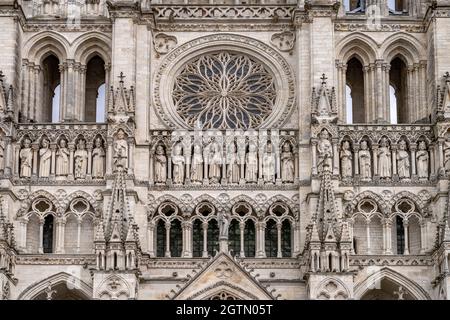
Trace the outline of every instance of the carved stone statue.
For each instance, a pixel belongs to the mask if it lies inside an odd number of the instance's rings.
[[[59,143],[58,149],[56,152],[56,176],[67,176],[69,173],[69,166],[70,168],[69,159],[70,154],[67,146],[67,142],[65,139],[61,139]]]
[[[327,130],[323,129],[319,135],[319,140],[317,145],[317,149],[319,156],[318,166],[319,172],[327,170],[329,171],[332,170],[332,166],[333,154],[331,142],[329,140],[329,134]]]
[[[342,144],[341,153],[340,151],[341,169],[341,174],[342,178],[346,179],[347,178],[351,178],[353,174],[352,169],[352,165],[353,157],[352,152],[350,148],[350,144],[349,141],[344,141]]]
[[[274,183],[275,179],[275,155],[272,151],[273,147],[272,142],[268,141],[265,152],[263,158],[263,178],[265,183]]]
[[[118,167],[127,168],[128,166],[127,160],[128,158],[128,144],[125,138],[125,132],[121,129],[120,129],[117,134],[116,141],[115,139],[113,147],[114,153],[114,164],[116,168]]]
[[[289,142],[285,142],[283,146],[283,149],[281,155],[281,174],[282,182],[285,183],[293,183],[294,181],[295,170],[294,161],[294,156],[292,152],[291,151],[291,146]]]
[[[371,153],[370,152],[367,141],[361,141],[359,153],[359,158],[360,174],[361,180],[365,181],[369,181],[371,179],[372,175]]]
[[[176,184],[183,184],[184,182],[184,174],[185,176],[184,170],[185,172],[184,167],[185,159],[182,153],[182,147],[180,143],[177,143],[173,148],[172,156],[173,168],[173,183]]]
[[[19,155],[20,159],[20,175],[21,177],[30,178],[32,174],[32,170],[33,154],[31,147],[31,141],[28,139],[24,139],[24,143]]]
[[[221,174],[222,156],[222,151],[220,145],[216,142],[214,142],[210,147],[209,168],[209,175],[210,183],[215,184],[219,183],[220,181]]]
[[[77,145],[77,149],[74,154],[75,166],[74,170],[75,172],[75,179],[84,179],[86,178],[87,170],[87,166],[88,156],[87,151],[85,147],[85,141],[81,139],[82,140],[79,140]]]
[[[250,142],[249,146],[249,150],[247,154],[246,155],[246,165],[245,178],[247,183],[256,183],[258,179],[258,161],[257,148],[255,144]]]
[[[417,172],[418,178],[422,180],[424,180],[428,179],[429,175],[429,155],[425,141],[420,141],[418,145],[418,150],[416,154]]]
[[[194,184],[201,184],[203,180],[203,160],[202,147],[199,143],[195,143],[197,144],[194,144],[192,160],[191,167],[191,182]]]
[[[104,177],[104,173],[105,159],[106,154],[104,148],[103,149],[102,139],[98,136],[95,141],[95,147],[92,152],[92,158],[93,156],[92,165],[92,177],[95,179],[100,179]]]
[[[385,179],[391,178],[392,174],[391,173],[391,154],[389,144],[386,138],[383,137],[381,140],[379,149],[378,150],[378,170],[380,178]]]
[[[407,148],[406,142],[402,139],[399,143],[399,149],[397,152],[397,165],[398,175],[400,179],[406,179],[410,178],[410,165],[409,152],[406,150]]]
[[[49,177],[50,175],[52,153],[49,147],[49,143],[50,144],[48,139],[44,138],[42,142],[42,146],[39,152],[40,165],[39,166],[39,176],[42,177]]]
[[[219,239],[228,239],[228,235],[230,220],[229,214],[225,211],[220,211],[218,215],[219,233]]]
[[[158,184],[162,184],[166,183],[167,177],[167,159],[164,148],[161,144],[156,147],[155,154],[155,158],[154,156],[155,161],[154,165],[155,177],[155,183]]]
[[[227,169],[226,173],[227,177],[227,182],[230,184],[238,184],[240,179],[240,170],[238,162],[239,157],[237,152],[235,143],[233,141],[229,146],[229,150],[227,153]]]

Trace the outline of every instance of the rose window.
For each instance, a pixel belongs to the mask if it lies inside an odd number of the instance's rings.
[[[186,64],[176,78],[172,95],[176,111],[190,128],[199,127],[206,129],[212,128],[217,129],[239,129],[257,128],[267,119],[274,109],[277,93],[272,74],[259,62],[243,54],[227,52],[223,52],[204,55]]]

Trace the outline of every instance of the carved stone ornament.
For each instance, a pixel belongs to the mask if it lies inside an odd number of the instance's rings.
[[[154,48],[157,53],[162,55],[166,54],[176,47],[178,43],[177,38],[174,36],[168,35],[163,33],[159,33],[155,35],[153,40],[154,44]]]
[[[292,50],[294,48],[296,39],[295,34],[294,32],[287,31],[279,33],[275,33],[271,38],[271,43],[281,51],[284,52],[288,52]]]

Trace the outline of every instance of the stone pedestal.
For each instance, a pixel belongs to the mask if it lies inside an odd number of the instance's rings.
[[[222,252],[227,253],[229,252],[228,247],[228,238],[226,237],[220,237],[219,240],[219,251]]]

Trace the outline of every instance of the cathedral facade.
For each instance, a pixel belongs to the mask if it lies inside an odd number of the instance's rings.
[[[235,300],[300,299],[450,300],[449,257],[450,248],[449,203],[450,153],[450,0],[142,0],[0,0],[0,300],[104,299],[175,300],[194,299]]]

